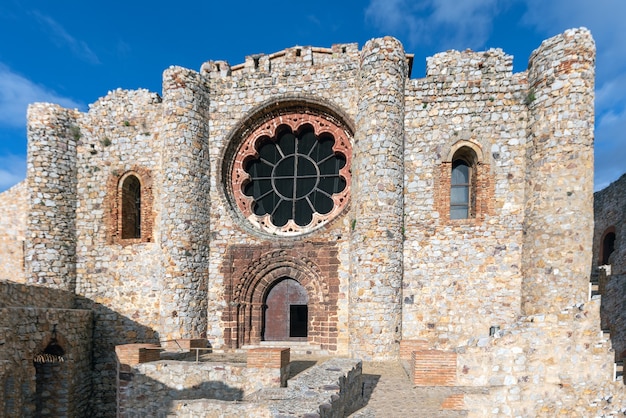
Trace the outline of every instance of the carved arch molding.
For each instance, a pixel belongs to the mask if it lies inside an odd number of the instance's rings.
[[[262,341],[263,319],[265,299],[272,286],[284,278],[291,278],[305,288],[308,296],[308,342],[328,351],[336,351],[337,335],[338,264],[336,247],[331,243],[306,243],[290,248],[271,248],[267,246],[232,246],[222,268],[225,276],[225,294],[227,308],[224,319],[226,345],[231,348],[237,348],[249,344],[257,344]]]

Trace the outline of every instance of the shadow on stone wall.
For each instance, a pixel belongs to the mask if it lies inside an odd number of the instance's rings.
[[[4,343],[0,355],[0,360],[5,361],[7,365],[4,372],[0,374],[0,387],[5,387],[10,380],[12,387],[23,388],[19,394],[1,398],[0,413],[6,412],[7,403],[10,399],[10,409],[16,411],[14,416],[32,415],[36,401],[34,356],[42,352],[50,340],[55,324],[59,335],[63,337],[67,360],[65,364],[69,367],[68,377],[78,382],[75,392],[81,399],[68,398],[68,403],[79,409],[74,416],[86,416],[88,411],[96,416],[114,416],[116,408],[117,375],[115,351],[115,345],[134,343],[159,343],[159,335],[156,331],[89,299],[61,290],[0,280],[0,327],[5,329]]]
[[[81,309],[91,310],[93,314],[93,333],[92,337],[93,345],[92,378],[93,394],[91,404],[91,408],[95,416],[113,416],[116,410],[117,398],[117,367],[115,351],[115,346],[124,344],[143,343],[159,344],[159,336],[158,332],[135,321],[117,312],[102,304],[80,296],[75,297],[75,306]]]

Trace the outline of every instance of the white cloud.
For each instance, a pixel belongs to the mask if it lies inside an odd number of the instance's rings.
[[[29,104],[35,102],[49,102],[59,104],[64,107],[73,108],[81,107],[81,105],[73,100],[59,95],[53,91],[43,86],[37,84],[14,72],[8,67],[0,62],[0,125],[6,125],[12,127],[24,127],[26,123],[26,111]]]
[[[97,56],[84,41],[78,40],[72,36],[56,21],[50,17],[35,11],[33,14],[37,21],[42,24],[44,28],[50,35],[53,42],[59,47],[67,46],[73,53],[81,59],[92,64],[101,64]]]
[[[404,0],[371,0],[365,14],[367,19],[373,23],[379,30],[398,35],[407,35],[409,42],[409,46],[414,47],[421,43],[431,44],[435,42],[440,49],[454,49],[478,48],[483,47],[491,32],[493,19],[501,7],[501,0],[426,0],[422,1]],[[433,39],[435,33],[437,38]]]
[[[4,191],[21,181],[25,178],[26,172],[26,158],[23,156],[9,155],[0,155],[0,192]]]

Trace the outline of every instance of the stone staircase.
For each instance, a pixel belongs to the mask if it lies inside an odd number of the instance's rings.
[[[611,274],[611,265],[606,265],[604,266],[599,266],[593,269],[590,276],[589,289],[589,299],[601,299],[601,297],[604,292],[605,284]],[[614,372],[614,381],[623,380],[624,361],[616,351],[615,355]],[[611,342],[610,329],[601,329],[601,342]]]

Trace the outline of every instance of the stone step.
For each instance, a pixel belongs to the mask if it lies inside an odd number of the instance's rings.
[[[261,347],[290,348],[290,355],[309,356],[318,357],[323,356],[327,356],[328,354],[327,350],[322,350],[319,345],[311,344],[306,341],[262,341],[258,344],[254,345],[246,345],[242,347],[242,350]]]
[[[614,378],[616,381],[619,380],[623,380],[623,361],[620,360],[620,361],[615,362],[614,369]]]

